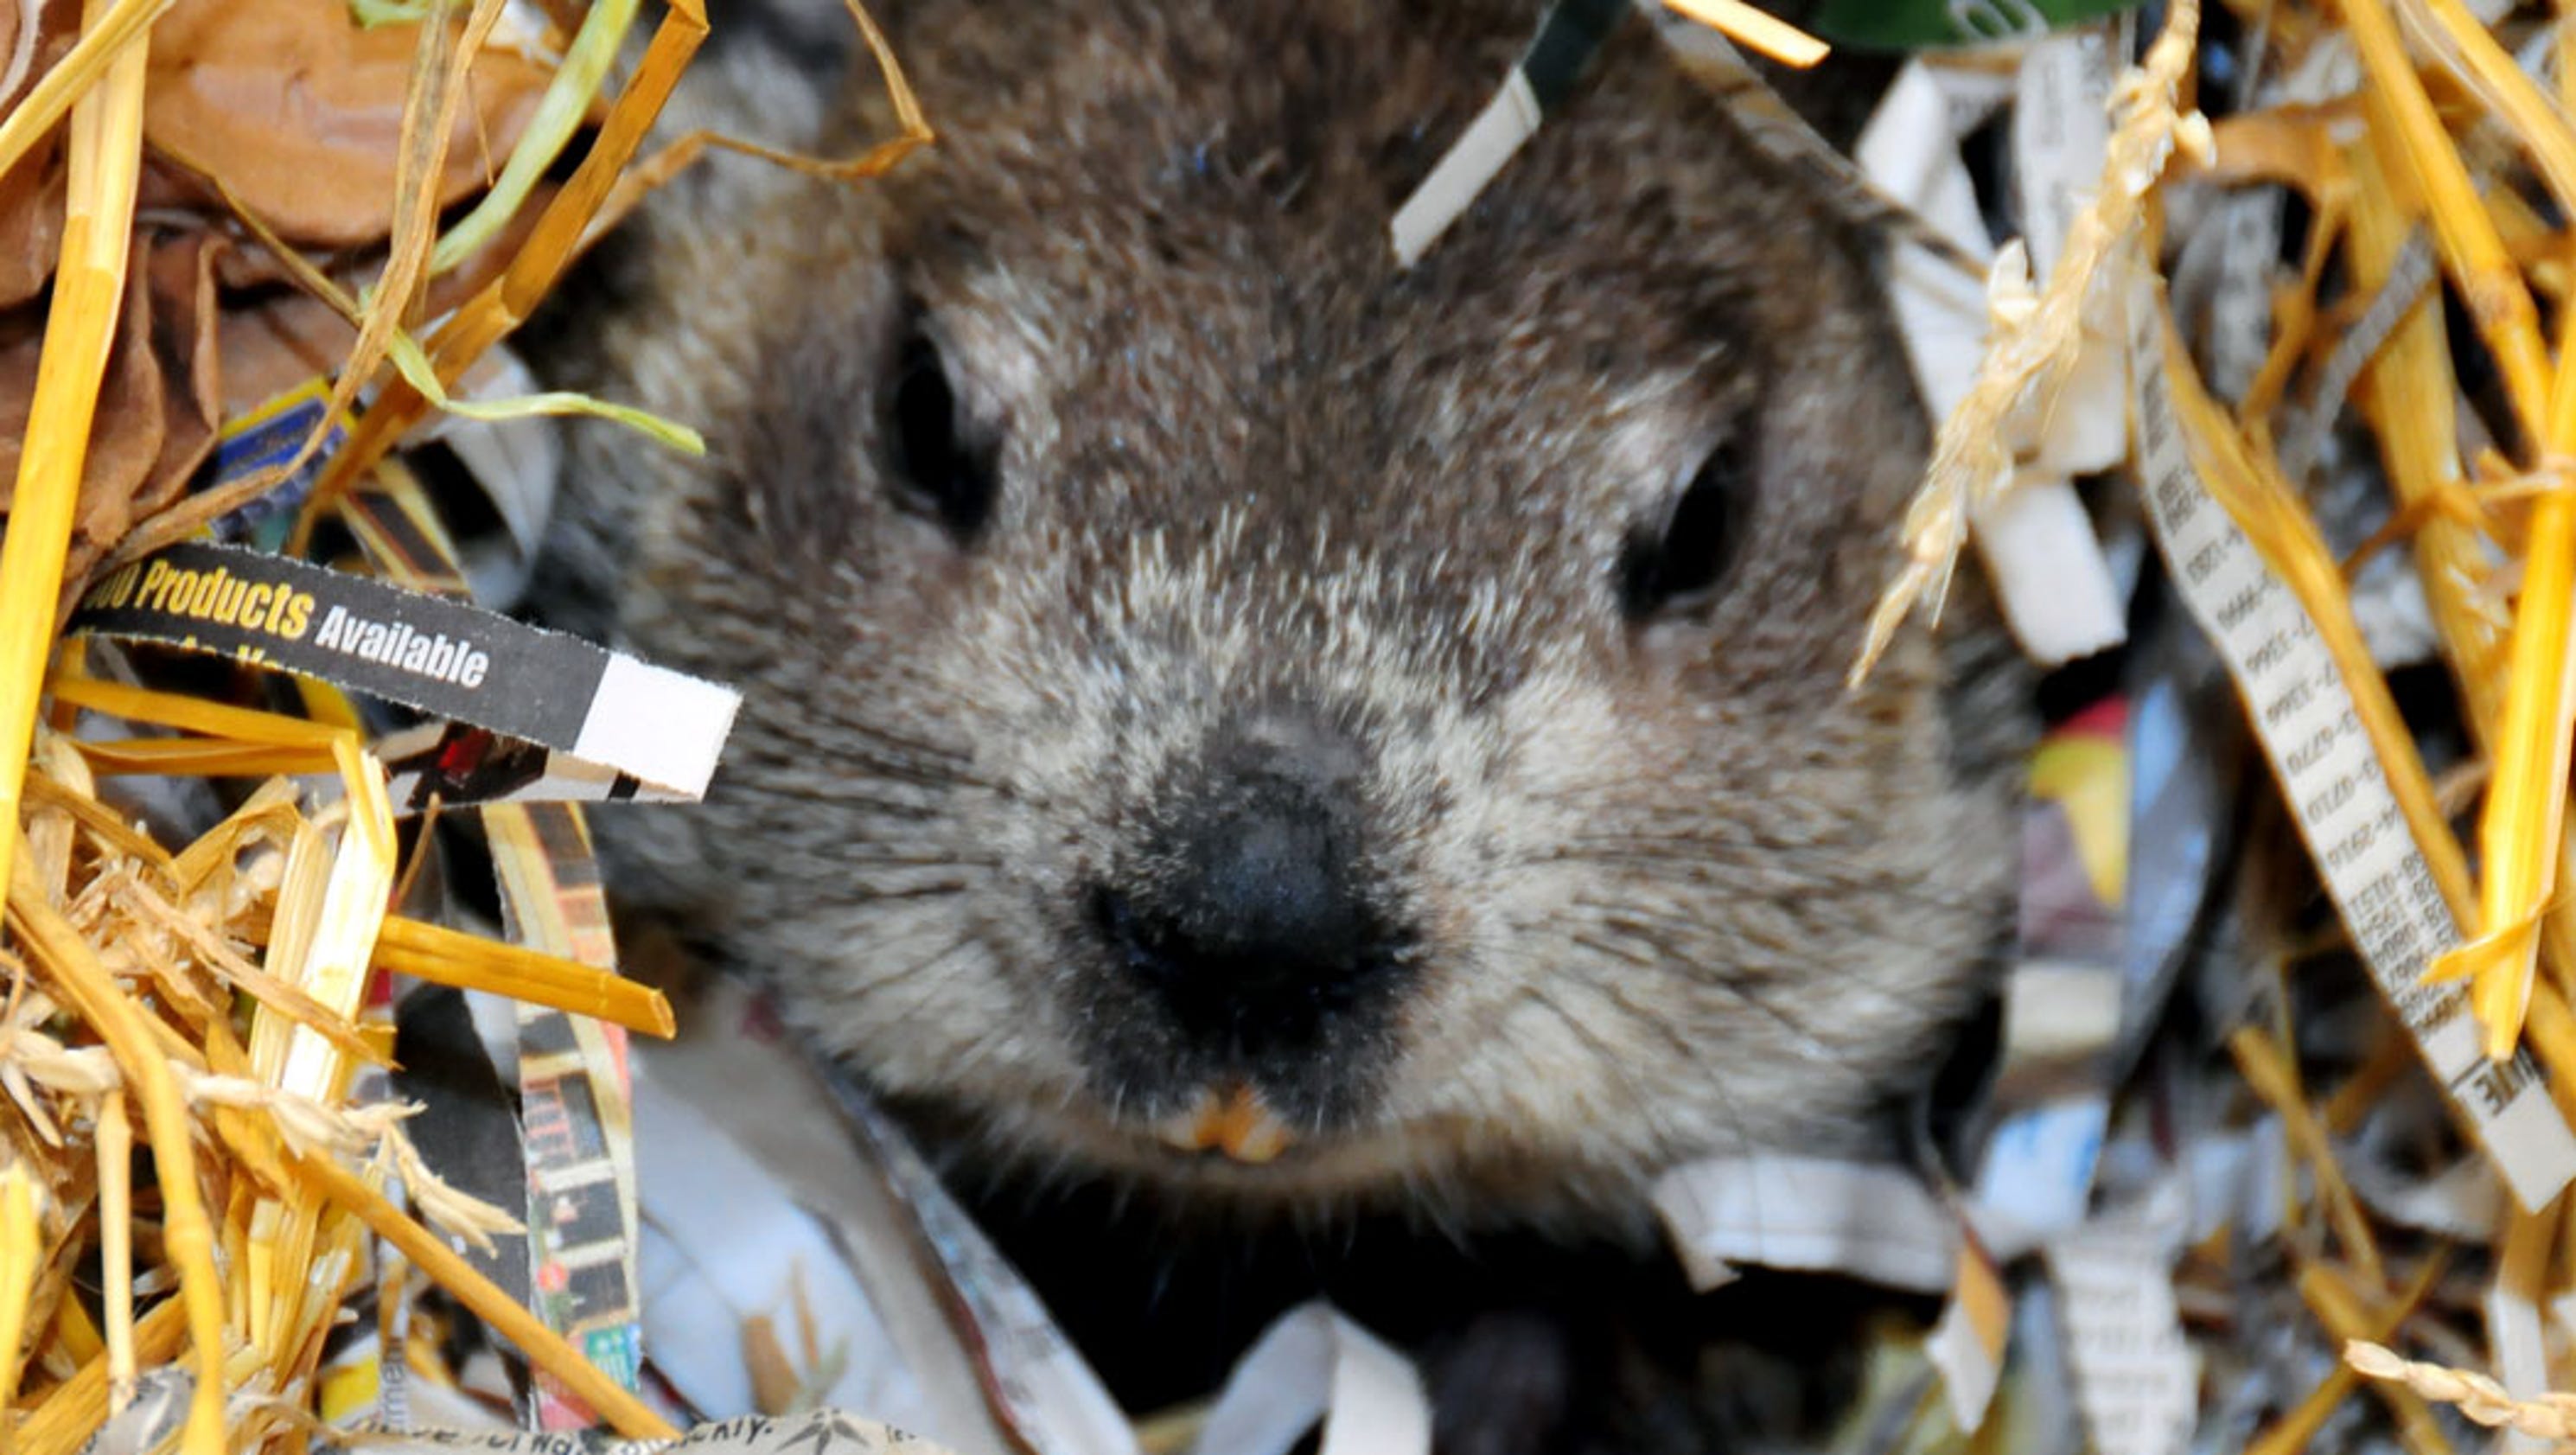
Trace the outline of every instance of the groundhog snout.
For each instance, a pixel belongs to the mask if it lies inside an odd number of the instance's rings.
[[[1312,1038],[1325,1022],[1370,996],[1398,972],[1405,935],[1388,913],[1369,861],[1358,748],[1346,738],[1308,720],[1273,717],[1223,733],[1151,815],[1154,826],[1131,866],[1094,885],[1090,912],[1117,971],[1140,982],[1187,1034],[1213,1047],[1249,1052]]]

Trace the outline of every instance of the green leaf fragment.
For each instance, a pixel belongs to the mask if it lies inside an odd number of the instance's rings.
[[[605,419],[633,428],[667,447],[698,457],[705,454],[704,436],[692,428],[631,406],[621,405],[568,391],[549,391],[495,400],[460,399],[449,394],[440,384],[423,349],[409,335],[397,332],[388,343],[387,356],[401,376],[440,410],[465,419],[494,421],[543,415],[579,415]]]

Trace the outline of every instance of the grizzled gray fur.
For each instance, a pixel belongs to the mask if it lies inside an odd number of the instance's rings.
[[[1268,1205],[1431,1200],[1466,1218],[1618,1214],[1659,1166],[1697,1153],[1846,1144],[1851,1120],[1921,1069],[1976,982],[2010,855],[1992,745],[1967,741],[1939,650],[1907,640],[1856,694],[1841,684],[1925,436],[1863,249],[1630,26],[1584,86],[1420,265],[1397,268],[1385,224],[1532,33],[1525,5],[1092,3],[913,5],[888,19],[940,139],[882,183],[855,187],[727,174],[654,210],[575,382],[707,426],[704,463],[603,428],[580,435],[565,572],[643,652],[742,686],[748,706],[709,804],[612,825],[657,872],[649,891],[786,991],[795,1014],[885,1090],[968,1113],[994,1153]],[[1155,1133],[1213,1088],[1252,1088],[1295,1140],[1265,1165],[1172,1150]],[[802,93],[752,78],[737,128],[775,137]],[[846,151],[885,124],[881,106],[827,109],[818,139]]]
[[[1148,1189],[1167,1205],[1317,1218],[1395,1207],[1454,1224],[1632,1228],[1657,1169],[1698,1154],[1855,1146],[1871,1112],[1921,1084],[1981,980],[2005,902],[2016,707],[1987,635],[1903,639],[1857,693],[1842,684],[1927,440],[1867,247],[1629,23],[1579,90],[1418,266],[1396,266],[1386,224],[1531,37],[1537,6],[1389,0],[1020,0],[879,6],[940,138],[880,183],[835,188],[728,159],[657,206],[595,292],[554,379],[704,425],[704,462],[605,427],[580,432],[549,606],[667,663],[739,684],[746,710],[705,807],[602,817],[637,898],[688,924],[729,963],[776,979],[794,1016],[891,1097],[944,1110],[985,1166]],[[768,46],[719,59],[690,119],[848,153],[888,127],[874,78],[806,89]],[[1208,1096],[1250,1093],[1290,1136],[1269,1160],[1175,1150],[1168,1132]]]

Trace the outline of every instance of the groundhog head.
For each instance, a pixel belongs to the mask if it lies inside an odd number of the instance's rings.
[[[2001,779],[1938,648],[1910,639],[1856,692],[1843,686],[1926,436],[1864,245],[1629,20],[1571,97],[1417,265],[1398,266],[1387,224],[1530,40],[1535,8],[1313,0],[912,5],[886,18],[940,139],[886,179],[852,188],[802,180],[680,194],[651,217],[590,351],[602,390],[706,425],[711,457],[688,463],[604,430],[585,435],[569,559],[613,600],[616,629],[651,654],[740,684],[748,703],[708,804],[610,825],[660,895],[887,1095],[942,1110],[1000,1158],[1261,1208],[1377,1201],[1521,1212],[1614,1204],[1683,1156],[1848,1143],[1856,1117],[1925,1077],[1938,1037],[1979,982],[2009,857]],[[826,136],[846,148],[885,118],[853,101]]]

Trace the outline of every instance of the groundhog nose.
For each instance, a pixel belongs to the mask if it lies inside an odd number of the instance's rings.
[[[1221,774],[1158,835],[1146,869],[1123,889],[1104,890],[1093,908],[1112,950],[1191,1028],[1246,1042],[1292,1037],[1318,1014],[1344,1004],[1387,960],[1365,890],[1353,790],[1344,781],[1274,757]]]
[[[1327,812],[1290,788],[1269,788],[1234,810],[1202,819],[1174,846],[1183,871],[1157,903],[1166,950],[1185,972],[1222,977],[1249,990],[1330,979],[1355,957],[1361,936],[1362,908],[1352,886],[1352,865]]]

